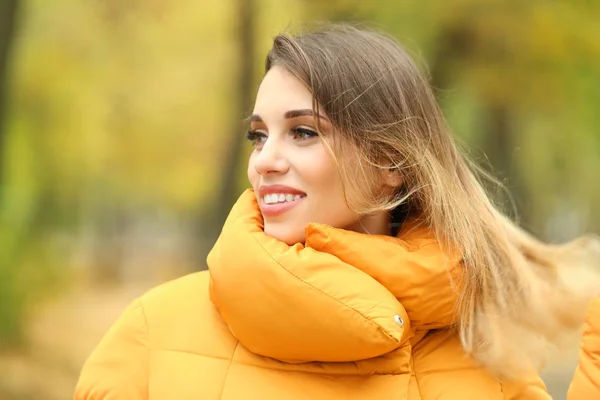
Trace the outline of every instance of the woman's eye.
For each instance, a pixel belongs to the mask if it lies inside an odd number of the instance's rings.
[[[294,139],[303,140],[305,140],[318,136],[318,133],[309,129],[301,128],[295,128],[291,130]]]
[[[261,132],[257,131],[248,131],[246,136],[247,140],[251,142],[254,147],[259,147],[263,145],[267,138],[267,135]]]

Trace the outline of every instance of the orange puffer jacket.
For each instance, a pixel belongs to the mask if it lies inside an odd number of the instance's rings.
[[[578,366],[567,396],[568,400],[600,399],[600,297],[590,303],[583,332],[583,338]]]
[[[246,191],[232,209],[217,243],[208,257],[209,271],[193,274],[155,288],[132,304],[109,331],[85,364],[74,395],[77,400],[193,399],[216,400],[312,399],[392,399],[396,400],[513,399],[523,400],[551,399],[538,375],[519,382],[498,382],[466,356],[454,330],[446,329],[456,322],[456,282],[460,281],[461,264],[446,258],[430,231],[407,224],[396,238],[355,233],[317,224],[310,224],[306,230],[306,243],[289,246],[264,234],[261,216],[252,191]]]

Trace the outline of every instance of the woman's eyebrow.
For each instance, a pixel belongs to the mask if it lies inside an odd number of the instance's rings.
[[[290,110],[284,113],[284,117],[285,119],[289,119],[306,116],[314,116],[313,110],[309,109],[300,109],[296,110]],[[257,114],[253,114],[250,118],[251,123],[252,122],[263,122],[262,118],[258,115]],[[328,119],[318,114],[318,118],[322,119],[326,121]]]
[[[284,118],[289,119],[298,117],[309,116],[314,116],[313,110],[311,109],[300,109],[296,110],[291,110],[284,113]],[[318,118],[326,120],[326,118],[322,116],[317,114]]]

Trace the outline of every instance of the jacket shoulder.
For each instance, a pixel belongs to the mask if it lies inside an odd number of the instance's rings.
[[[147,370],[149,359],[147,325],[143,308],[140,302],[137,300],[130,304],[104,336],[86,361],[80,374],[75,390],[74,399],[80,400],[121,399],[121,398],[136,399],[147,398],[148,377]]]
[[[237,342],[230,333],[210,300],[208,295],[209,273],[205,271],[185,276],[157,286],[131,303],[108,331],[89,357],[82,369],[75,391],[74,399],[78,400],[121,399],[148,399],[149,376],[160,376],[162,370],[175,371],[183,362],[184,358],[191,356],[206,364],[207,357],[223,359],[230,358]],[[155,381],[152,386],[155,391],[169,393],[169,384],[157,385]]]
[[[446,399],[450,400],[470,398],[504,400],[547,400],[551,399],[541,378],[536,373],[518,380],[502,382],[493,377],[489,372],[477,364],[474,359],[467,354],[462,347],[457,332],[450,330],[441,330],[428,335],[413,348],[413,369],[420,395],[424,399]],[[467,384],[456,384],[460,382],[469,382]]]
[[[189,274],[163,283],[149,290],[139,298],[146,308],[150,308],[156,311],[164,307],[192,305],[200,301],[208,300],[208,288],[210,277],[208,270]]]
[[[154,351],[171,351],[184,352],[218,358],[229,358],[237,342],[209,297],[210,275],[208,271],[202,271],[178,278],[155,287],[141,297],[139,301],[143,306],[146,317],[149,335],[148,340],[150,348]]]
[[[600,298],[596,298],[589,305],[584,326],[580,351],[579,362],[567,396],[568,400],[590,399],[600,397]]]

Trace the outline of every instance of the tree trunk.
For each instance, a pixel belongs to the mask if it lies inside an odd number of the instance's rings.
[[[486,123],[484,126],[484,135],[482,142],[483,149],[496,173],[494,174],[503,181],[507,188],[510,195],[510,199],[504,194],[498,193],[498,198],[494,199],[501,205],[505,205],[503,211],[509,214],[516,213],[518,214],[511,217],[518,217],[520,224],[526,226],[528,222],[526,204],[526,193],[524,190],[521,175],[515,163],[515,158],[516,152],[514,138],[514,129],[511,123],[510,109],[508,104],[487,104],[484,111],[487,115]]]
[[[482,149],[489,161],[496,177],[507,184],[511,197],[516,203],[522,222],[527,219],[521,216],[528,214],[521,209],[526,200],[519,172],[514,163],[514,144],[513,139],[514,133],[511,125],[510,108],[509,104],[503,103],[498,104],[489,102],[484,102],[483,111],[487,118],[483,126],[480,141]],[[476,41],[478,36],[475,32],[471,32],[467,26],[451,26],[442,30],[438,42],[438,50],[432,60],[430,71],[432,86],[439,91],[450,90],[452,83],[452,71],[458,70],[462,64],[468,63],[470,58],[475,56],[479,45]],[[494,190],[490,193],[498,204],[505,205],[503,211],[510,213],[514,211],[505,195]],[[500,48],[494,53],[499,57],[504,57],[505,50]],[[497,62],[502,62],[501,58]]]
[[[237,81],[238,92],[236,109],[232,119],[231,131],[225,157],[225,163],[220,181],[221,186],[216,201],[215,213],[218,225],[222,225],[238,195],[238,177],[240,169],[245,162],[243,158],[244,142],[241,133],[242,124],[241,120],[245,114],[249,112],[252,106],[254,53],[254,16],[255,12],[253,0],[238,0],[238,8],[240,15],[240,23],[238,29],[238,60],[244,60],[237,63],[239,67]]]
[[[430,66],[430,80],[434,90],[448,90],[452,84],[452,72],[456,70],[456,66],[462,62],[471,55],[476,44],[474,41],[476,37],[467,26],[449,26],[442,30],[437,41],[438,44],[436,52],[433,56]]]
[[[7,133],[6,123],[8,88],[8,66],[12,45],[14,41],[18,4],[18,0],[2,0],[0,3],[0,199],[3,193],[4,175],[4,161],[5,145]]]
[[[256,4],[254,0],[237,0],[238,23],[236,35],[238,67],[235,86],[237,90],[235,107],[231,115],[231,124],[224,154],[224,162],[220,171],[219,187],[211,205],[205,210],[201,210],[197,226],[198,232],[196,236],[195,250],[197,261],[202,270],[205,266],[205,259],[210,249],[218,237],[222,226],[231,208],[239,195],[238,177],[241,169],[246,161],[244,155],[244,142],[242,133],[242,117],[251,110],[253,99],[253,68],[255,64],[254,33],[254,20],[256,12]]]

